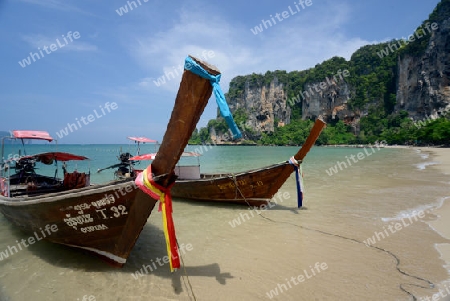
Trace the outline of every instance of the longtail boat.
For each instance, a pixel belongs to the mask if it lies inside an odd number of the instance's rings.
[[[307,139],[298,152],[288,160],[283,162],[260,168],[236,173],[206,174],[200,173],[200,165],[177,165],[175,170],[178,177],[171,191],[173,197],[191,200],[234,203],[256,206],[267,204],[286,181],[293,172],[297,171],[298,194],[299,201],[298,205],[301,207],[302,194],[301,179],[302,174],[299,170],[299,166],[319,136],[326,123],[319,117],[313,126]],[[139,156],[131,157],[130,160],[152,160],[156,154],[145,154]],[[194,152],[185,152],[183,156],[200,156]]]
[[[171,269],[179,267],[179,262],[172,263],[173,258],[177,259],[177,250],[174,241],[174,227],[171,218],[170,187],[175,179],[174,168],[182,153],[213,91],[213,79],[198,75],[198,69],[185,68],[170,120],[158,154],[152,164],[147,167],[152,172],[142,182],[125,180],[112,182],[100,185],[88,185],[88,181],[84,181],[84,187],[66,187],[64,180],[60,181],[55,177],[51,183],[53,191],[49,191],[50,178],[40,177],[31,170],[29,174],[35,176],[29,183],[34,183],[30,189],[24,188],[28,183],[22,182],[20,175],[11,178],[11,169],[6,167],[9,163],[4,160],[3,145],[2,152],[0,182],[2,186],[0,198],[0,210],[13,225],[32,235],[29,239],[18,244],[31,244],[41,239],[86,250],[100,257],[115,266],[120,267],[124,265],[156,203],[155,195],[149,193],[147,186],[153,184],[160,189],[161,194],[157,196],[162,203],[163,217],[168,249],[170,256]],[[16,139],[41,139],[49,141],[53,140],[47,132],[31,131],[15,131],[11,138]],[[188,57],[191,65],[206,72],[210,77],[221,76],[216,68],[194,58]],[[27,159],[34,160],[46,157],[46,160],[61,160],[62,156],[48,154],[40,157],[33,156]],[[78,174],[69,178],[78,178]],[[23,190],[15,192],[15,188]]]

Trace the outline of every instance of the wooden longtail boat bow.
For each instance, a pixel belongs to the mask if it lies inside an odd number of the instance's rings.
[[[180,267],[180,263],[174,225],[172,217],[172,202],[170,194],[170,190],[175,181],[176,177],[174,170],[187,144],[212,93],[213,89],[211,81],[207,79],[195,74],[189,70],[185,67],[172,114],[165,133],[162,143],[156,156],[152,163],[136,178],[136,183],[140,189],[155,199],[160,201],[160,210],[162,211],[165,237],[171,271]],[[192,57],[190,57],[196,63],[206,71],[210,75],[216,76],[220,74],[217,68]]]
[[[298,152],[294,156],[294,158],[298,161],[302,161],[306,155],[315,143],[326,124],[320,116],[319,118],[317,118],[312,129],[311,130],[309,135],[304,143]]]
[[[193,73],[188,70],[184,70],[177,96],[175,101],[175,105],[162,142],[155,158],[151,164],[153,172],[156,178],[161,175],[166,175],[155,181],[165,187],[175,180],[174,175],[174,169],[181,156],[187,144],[212,93],[213,89],[209,80],[203,78]],[[199,64],[212,75],[217,75],[221,72],[215,67],[199,60],[191,56],[192,59]]]

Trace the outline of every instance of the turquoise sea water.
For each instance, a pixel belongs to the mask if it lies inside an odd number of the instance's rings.
[[[259,217],[249,219],[241,226],[232,229],[230,221],[250,212],[245,206],[208,204],[175,200],[174,216],[179,242],[192,244],[193,251],[185,254],[186,271],[199,300],[260,300],[268,297],[264,293],[317,261],[326,262],[330,268],[326,273],[284,293],[281,300],[408,300],[408,296],[398,289],[399,283],[415,282],[409,278],[395,280],[402,275],[395,270],[395,260],[382,252],[358,245],[354,242],[269,222]],[[450,179],[434,169],[436,162],[425,153],[413,149],[322,147],[313,147],[303,162],[306,210],[296,210],[296,192],[294,176],[290,177],[280,191],[290,196],[277,206],[263,213],[272,219],[319,230],[362,241],[394,222],[413,215],[419,210],[430,212],[441,205],[450,194]],[[131,275],[157,257],[165,256],[165,247],[160,214],[154,210],[124,268],[120,270],[110,268],[92,257],[63,246],[41,242],[0,261],[0,300],[81,300],[85,296],[95,296],[96,300],[191,300],[189,289],[182,284],[183,271],[171,274],[165,266],[136,280]],[[434,247],[435,243],[447,243],[424,223],[418,222],[378,244],[398,256],[407,272],[437,282],[444,281],[436,275],[446,273]],[[186,150],[201,152],[201,171],[206,173],[219,172],[236,172],[260,167],[287,160],[298,151],[299,147],[213,146],[188,146]],[[86,156],[91,160],[84,162],[71,162],[68,166],[69,171],[76,169],[81,172],[91,170],[91,183],[112,181],[114,168],[97,174],[96,170],[116,163],[121,149],[136,155],[138,147],[134,144],[119,145],[58,145],[57,150]],[[28,236],[15,228],[0,214],[0,252],[5,250],[17,240]],[[26,145],[27,154],[56,150],[52,145]],[[141,145],[140,154],[155,152],[154,144]],[[8,145],[5,149],[5,157],[19,149],[20,145]],[[183,158],[181,164],[196,164],[196,158]],[[41,169],[53,175],[56,166],[50,165]],[[424,289],[415,295],[428,296],[430,291]],[[150,162],[142,162],[137,167],[144,167]],[[62,171],[58,164],[60,176]]]
[[[199,161],[195,158],[182,157],[179,163],[187,165],[200,163],[202,173],[209,173],[238,172],[261,167],[275,163],[286,161],[298,151],[299,147],[250,146],[226,146],[204,145],[188,145],[185,150],[194,151],[201,154]],[[120,145],[116,144],[68,145],[34,144],[36,145],[25,145],[26,155],[52,151],[58,151],[71,153],[88,157],[90,160],[80,161],[70,161],[67,166],[69,171],[76,169],[81,172],[91,172],[91,183],[103,183],[114,179],[114,168],[97,173],[98,169],[107,167],[118,163],[118,157],[121,152],[129,152],[133,155],[137,155],[138,151],[137,144],[126,144]],[[338,166],[340,173],[350,167],[357,167],[359,161],[365,160],[370,161],[374,159],[379,160],[385,160],[398,151],[394,149],[378,149],[374,147],[365,149],[341,147],[314,147],[306,157],[304,166],[306,170],[326,171],[340,161],[346,163]],[[23,145],[6,145],[4,157],[13,156],[20,149],[23,156]],[[153,144],[144,144],[139,147],[139,154],[153,153],[157,151],[158,146]],[[56,168],[61,172],[61,162],[57,167],[53,164],[48,166],[37,163],[41,171],[53,175]],[[148,165],[152,161],[141,161],[135,167],[141,169]],[[360,160],[355,156],[361,151],[365,157]],[[355,155],[354,160],[350,159],[351,154]]]

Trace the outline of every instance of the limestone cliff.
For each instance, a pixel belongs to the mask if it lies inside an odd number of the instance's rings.
[[[250,77],[243,83],[242,87],[235,87],[240,84],[233,80],[230,84],[230,89],[240,89],[240,93],[233,97],[228,96],[227,100],[231,111],[235,112],[239,110],[243,111],[247,117],[245,123],[238,125],[241,130],[247,128],[252,130],[243,132],[246,139],[258,139],[263,132],[268,133],[273,132],[276,126],[282,126],[290,122],[291,110],[286,102],[287,98],[284,85],[275,77],[268,83],[261,82],[260,78]],[[228,140],[224,134],[210,128],[210,132],[212,140],[219,143]]]
[[[355,112],[354,112],[348,108],[348,100],[350,100],[352,94],[350,85],[344,80],[326,78],[326,81],[313,83],[307,83],[305,86],[305,90],[301,94],[303,98],[302,107],[302,118],[315,120],[318,116],[322,116],[325,120],[336,120],[334,119],[342,120],[347,124],[352,124],[355,120]]]
[[[398,72],[397,99],[396,110],[406,110],[416,120],[423,119],[427,116],[435,116],[439,114],[450,107],[450,17],[439,24],[439,28],[432,32],[427,48],[424,54],[420,56],[412,56],[408,54],[398,58]]]

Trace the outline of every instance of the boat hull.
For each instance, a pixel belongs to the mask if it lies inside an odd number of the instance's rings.
[[[249,171],[232,174],[226,174],[206,176],[204,178],[196,180],[177,180],[171,191],[173,197],[187,199],[203,201],[232,202],[246,204],[254,206],[259,206],[268,202],[282,186],[294,170],[293,166],[285,162]]]
[[[0,210],[8,220],[20,229],[30,234],[34,241],[45,239],[52,242],[84,249],[99,256],[116,267],[123,267],[136,241],[155,205],[156,201],[135,187],[134,181],[122,181],[101,185],[95,185],[79,189],[31,197],[15,198],[0,197]]]

